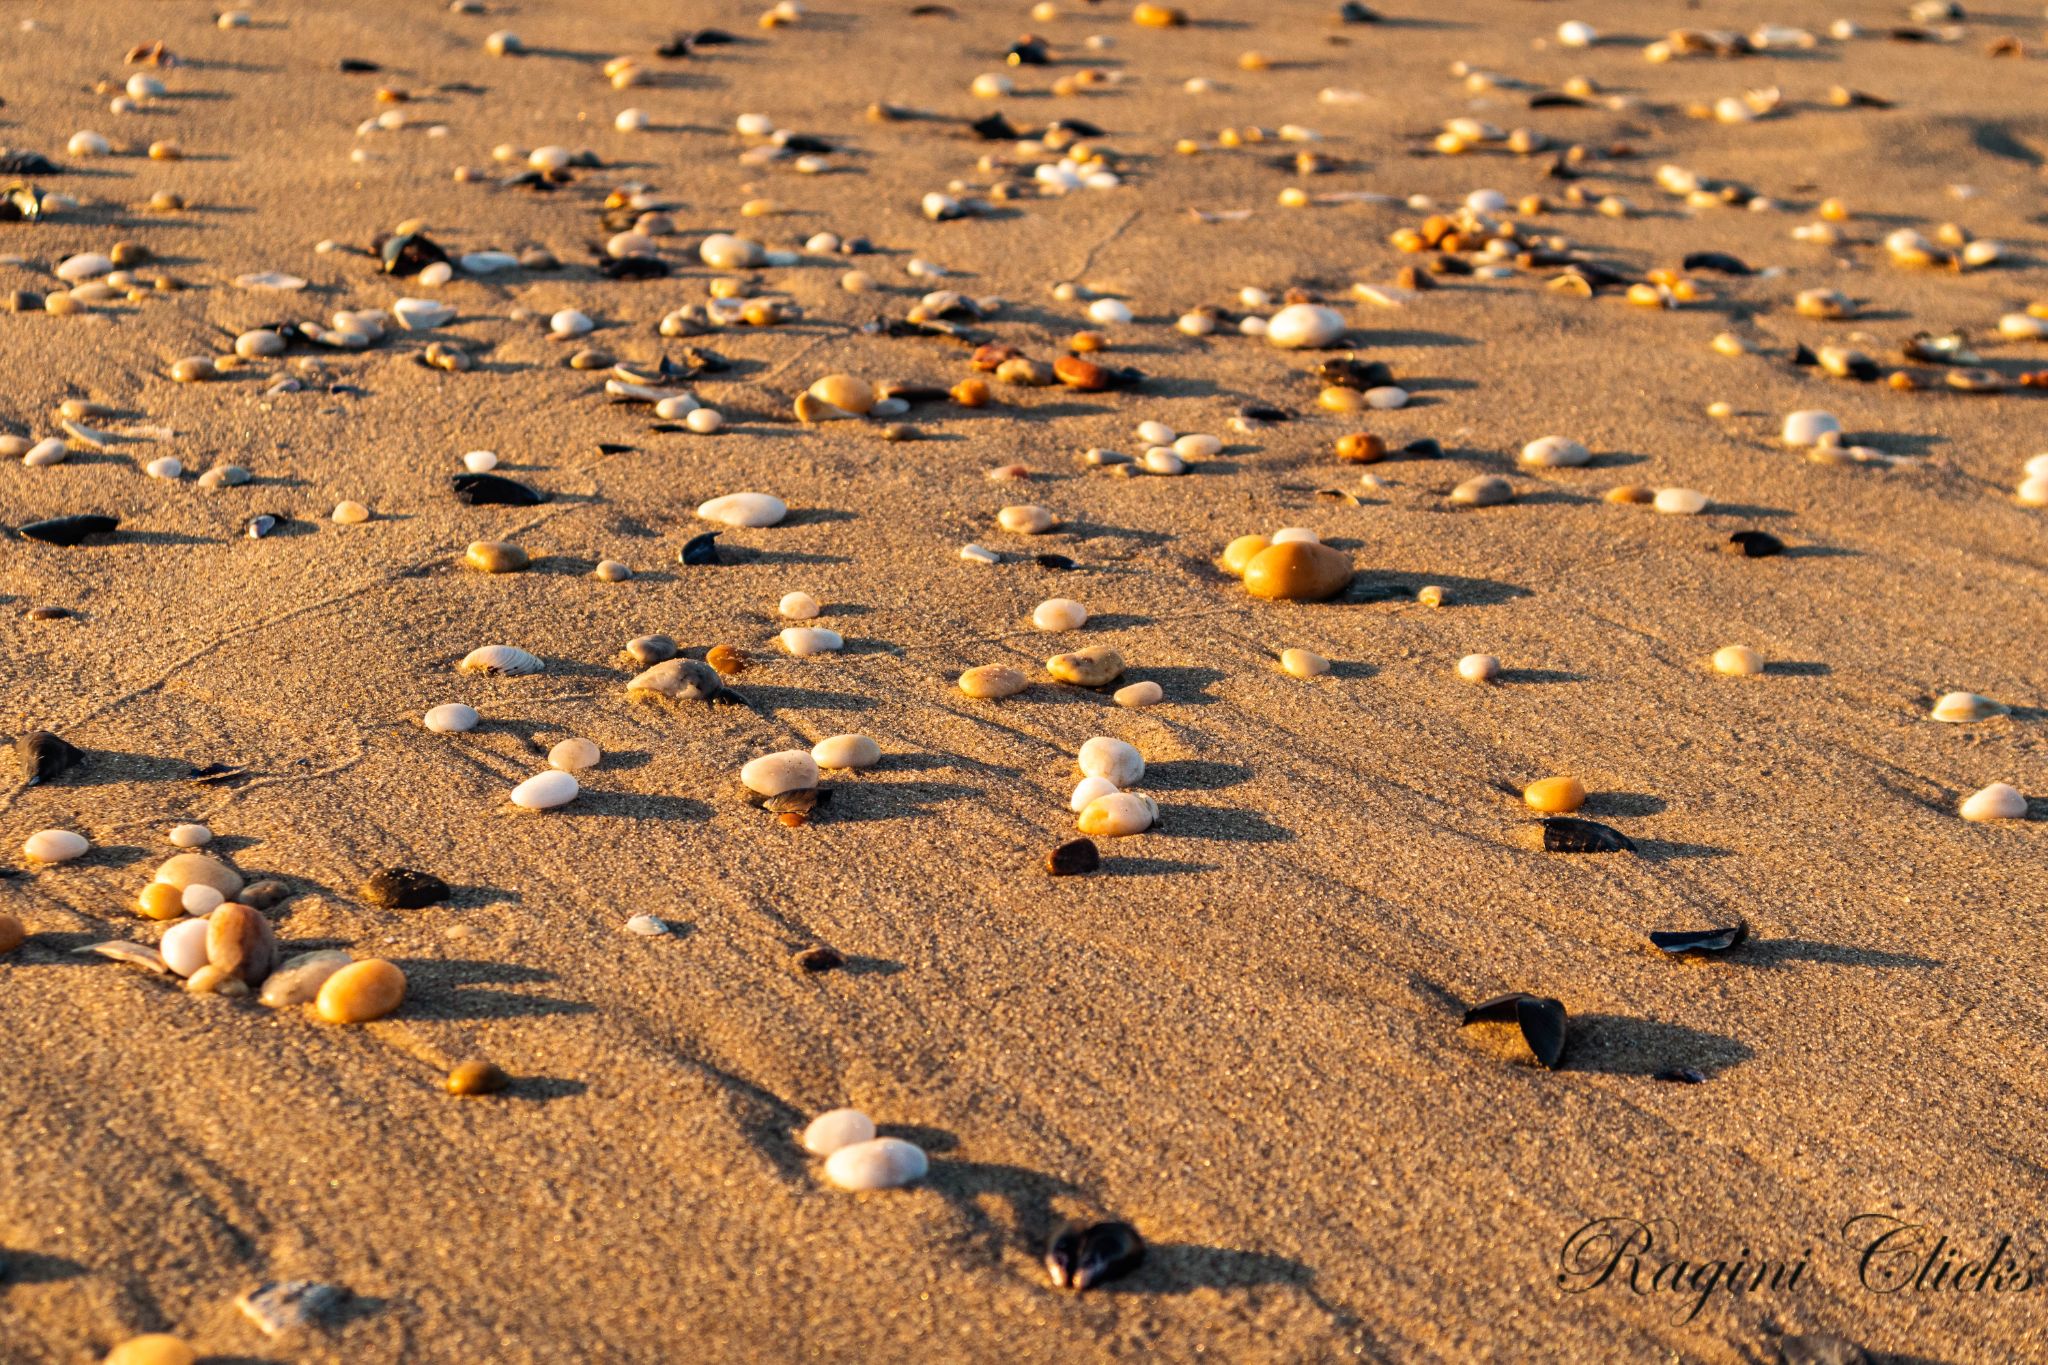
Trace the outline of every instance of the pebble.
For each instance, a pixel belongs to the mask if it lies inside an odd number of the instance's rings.
[[[1284,671],[1297,678],[1304,679],[1325,675],[1331,671],[1331,664],[1326,658],[1309,650],[1300,648],[1288,648],[1281,653],[1280,662]]]
[[[286,959],[263,982],[259,997],[260,1003],[271,1008],[284,1008],[314,1003],[328,979],[354,961],[347,952],[339,949],[327,949],[296,955]]]
[[[343,524],[360,524],[370,519],[370,510],[360,502],[346,500],[337,504],[331,514],[331,520]]]
[[[1996,782],[1966,797],[1960,804],[1959,813],[1964,820],[1975,822],[2024,819],[2028,811],[2028,803],[2025,795],[2009,783]]]
[[[705,502],[696,509],[696,515],[703,519],[737,527],[760,528],[777,525],[788,515],[787,505],[779,498],[756,492],[744,492],[720,496]]]
[[[153,877],[154,881],[184,890],[194,886],[206,886],[220,893],[223,898],[232,898],[242,891],[244,880],[234,869],[211,855],[197,852],[186,852],[173,855],[160,864]]]
[[[426,729],[439,733],[460,733],[474,729],[479,722],[479,715],[475,709],[463,703],[442,703],[431,708],[423,715],[422,722]]]
[[[1011,696],[1023,691],[1028,684],[1027,676],[1019,670],[1001,665],[984,665],[967,669],[958,677],[957,684],[960,691],[968,696],[983,699],[997,699]]]
[[[789,627],[781,631],[778,638],[785,651],[794,657],[808,657],[823,653],[836,652],[843,648],[844,640],[840,634],[829,629],[814,627]]]
[[[189,915],[205,917],[226,902],[226,897],[214,887],[205,885],[194,885],[183,888],[180,894],[180,907]]]
[[[1101,865],[1100,849],[1089,838],[1076,838],[1058,845],[1047,855],[1046,868],[1048,875],[1055,877],[1085,875],[1096,871]]]
[[[165,933],[159,944],[159,950],[169,971],[182,978],[189,978],[208,964],[208,941],[209,927],[205,919],[184,919],[172,925]]]
[[[1756,676],[1764,672],[1764,662],[1760,654],[1752,648],[1739,645],[1730,645],[1717,650],[1712,657],[1712,666],[1716,672],[1733,676]]]
[[[319,987],[315,1002],[316,1012],[326,1023],[351,1024],[373,1021],[393,1013],[405,999],[407,980],[402,970],[388,960],[373,958],[355,962],[336,971]]]
[[[1077,814],[1098,797],[1113,794],[1122,789],[1118,784],[1103,776],[1086,776],[1077,783],[1069,797],[1069,809]]]
[[[1050,531],[1058,524],[1057,519],[1050,510],[1038,505],[1013,505],[1002,508],[996,518],[1002,529],[1018,534],[1035,535]]]
[[[628,919],[624,926],[625,930],[636,935],[646,937],[666,936],[671,933],[671,926],[664,920],[656,916],[645,914],[637,914]]]
[[[545,665],[540,658],[522,649],[504,645],[486,645],[473,650],[462,659],[458,666],[459,671],[487,676],[525,676],[541,672]]]
[[[787,619],[800,620],[808,620],[817,617],[821,610],[820,604],[814,596],[805,592],[792,592],[785,595],[779,600],[777,608],[778,614]]]
[[[1270,545],[1254,554],[1245,565],[1243,579],[1246,590],[1253,596],[1269,600],[1324,601],[1345,591],[1354,576],[1349,557],[1313,541],[1290,540]]]
[[[148,919],[163,921],[181,918],[185,913],[182,891],[178,888],[161,883],[152,882],[139,893],[136,904],[138,912]]]
[[[1571,777],[1554,777],[1539,780],[1528,785],[1522,794],[1526,803],[1531,809],[1550,814],[1564,814],[1579,809],[1586,801],[1586,791],[1579,779]]]
[[[548,810],[568,804],[580,794],[581,786],[571,772],[555,770],[538,774],[523,781],[514,788],[509,797],[513,805],[530,810]]]
[[[1158,816],[1156,803],[1149,797],[1139,793],[1120,792],[1095,798],[1079,814],[1078,827],[1082,833],[1090,836],[1121,837],[1142,833],[1156,823]]]
[[[893,1137],[879,1137],[839,1147],[826,1160],[824,1171],[826,1179],[835,1186],[848,1191],[867,1191],[900,1187],[917,1181],[928,1173],[929,1161],[924,1151],[913,1144]]]
[[[587,738],[573,737],[557,742],[549,751],[548,760],[550,767],[568,773],[580,772],[595,767],[601,761],[602,753],[598,745]]]
[[[419,869],[403,866],[393,866],[378,871],[366,880],[359,893],[366,904],[389,909],[419,909],[445,902],[452,894],[451,888],[442,878]]]
[[[38,831],[30,835],[23,843],[23,854],[33,862],[51,865],[71,861],[84,855],[91,847],[90,842],[83,836],[71,830],[53,828]]]
[[[1523,447],[1520,453],[1520,460],[1525,465],[1548,468],[1583,466],[1591,461],[1591,451],[1581,443],[1561,436],[1545,436],[1530,442]]]
[[[842,1149],[874,1140],[877,1127],[868,1115],[854,1108],[840,1108],[820,1114],[806,1126],[800,1140],[805,1150],[815,1156],[829,1157]]]
[[[594,569],[594,576],[603,582],[618,582],[627,580],[633,575],[630,567],[620,562],[612,560],[601,560]]]
[[[1031,619],[1035,628],[1043,632],[1060,632],[1078,629],[1088,620],[1088,611],[1082,603],[1069,598],[1052,598],[1041,602],[1033,611]]]
[[[1156,682],[1148,680],[1131,684],[1117,690],[1113,695],[1114,702],[1121,707],[1138,708],[1157,704],[1164,699],[1163,688]]]
[[[1124,671],[1125,663],[1120,651],[1108,646],[1095,646],[1060,654],[1047,660],[1046,670],[1060,681],[1084,687],[1102,687],[1116,680]]]
[[[450,1070],[443,1083],[446,1093],[457,1096],[480,1096],[502,1092],[510,1086],[511,1078],[500,1068],[487,1060],[471,1059],[462,1062]]]
[[[626,684],[629,696],[651,696],[670,701],[707,701],[724,690],[719,674],[709,663],[677,658],[657,664],[634,677]]]
[[[1451,501],[1456,504],[1477,507],[1485,507],[1506,504],[1514,498],[1514,488],[1504,477],[1484,475],[1468,479],[1458,484],[1450,494]]]
[[[588,315],[578,310],[566,309],[554,313],[549,320],[549,330],[554,336],[569,338],[585,335],[595,329],[595,323]]]
[[[33,468],[47,467],[64,462],[68,458],[69,448],[61,438],[47,438],[30,447],[22,457],[22,462],[25,466]]]
[[[1930,719],[1948,723],[1971,723],[2009,714],[2010,707],[1981,695],[1964,691],[1951,691],[1939,698],[1930,711]]]
[[[1839,419],[1832,414],[1821,410],[1800,410],[1788,414],[1783,423],[1781,438],[1784,444],[1791,447],[1810,447],[1843,434],[1843,428]]]
[[[102,1365],[197,1365],[199,1358],[197,1351],[181,1339],[170,1334],[152,1333],[128,1338],[113,1348],[104,1358]]]
[[[1461,658],[1456,667],[1460,677],[1469,682],[1478,683],[1489,682],[1498,677],[1501,671],[1501,661],[1495,656],[1484,654],[1470,654]]]
[[[643,668],[675,658],[679,652],[677,644],[671,637],[664,635],[640,636],[628,641],[622,650],[625,655]]]
[[[801,750],[785,750],[755,758],[743,766],[740,774],[742,783],[752,792],[765,797],[772,797],[788,792],[815,789],[819,783],[819,765],[809,752]]]
[[[1288,349],[1321,349],[1337,345],[1342,339],[1346,330],[1345,318],[1334,309],[1313,304],[1295,304],[1282,309],[1268,320],[1264,339],[1271,345]]]
[[[812,747],[811,756],[818,769],[825,770],[849,770],[873,767],[880,761],[881,752],[876,741],[868,736],[856,734],[841,734],[821,740]]]
[[[466,471],[473,473],[484,473],[495,469],[500,461],[496,453],[488,450],[476,450],[464,454],[461,459]]]
[[[699,248],[700,259],[715,270],[738,270],[751,268],[762,264],[763,250],[759,244],[747,238],[729,234],[714,234],[704,239]]]
[[[486,574],[502,574],[522,571],[530,566],[530,559],[526,551],[515,544],[502,541],[480,541],[469,544],[464,559],[473,568]]]
[[[1670,515],[1696,515],[1706,510],[1710,500],[1704,495],[1693,490],[1678,488],[1668,488],[1657,491],[1651,505],[1656,512]]]
[[[0,912],[0,955],[5,955],[15,951],[26,941],[27,935],[26,925],[16,916],[6,912]]]

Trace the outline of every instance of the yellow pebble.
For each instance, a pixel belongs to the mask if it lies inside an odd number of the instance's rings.
[[[407,982],[403,971],[387,960],[371,958],[352,963],[334,973],[322,986],[316,1001],[316,1011],[324,1021],[340,1024],[361,1023],[381,1018],[395,1011],[404,999]]]
[[[502,1070],[488,1061],[473,1059],[458,1064],[445,1078],[444,1087],[448,1093],[460,1096],[469,1096],[489,1094],[504,1090],[510,1083],[510,1077]]]
[[[1327,659],[1309,650],[1298,648],[1291,648],[1281,652],[1280,662],[1284,671],[1297,678],[1305,679],[1326,674],[1331,671],[1331,665]]]
[[[1242,577],[1245,568],[1253,557],[1269,546],[1270,542],[1264,535],[1246,535],[1234,539],[1225,547],[1221,559],[1224,570],[1234,576]]]
[[[104,1359],[104,1365],[196,1365],[198,1353],[182,1340],[169,1334],[153,1333],[131,1338],[114,1347]]]
[[[1753,648],[1739,645],[1730,645],[1717,650],[1712,659],[1712,666],[1716,672],[1734,676],[1756,676],[1764,671],[1764,660]]]
[[[1523,792],[1525,802],[1536,811],[1555,814],[1572,812],[1582,806],[1586,798],[1585,788],[1578,779],[1570,777],[1553,777],[1539,780],[1529,785]]]
[[[181,918],[184,914],[181,888],[163,882],[152,882],[138,895],[137,908],[141,914],[152,920],[169,920]]]

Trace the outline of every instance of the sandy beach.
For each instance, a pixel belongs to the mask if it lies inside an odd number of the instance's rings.
[[[1820,1333],[1887,1361],[2048,1358],[2048,1162],[2035,1107],[2048,1100],[2048,511],[2014,495],[2048,438],[2048,342],[1999,331],[2048,296],[2048,22],[2035,0],[1997,0],[1907,42],[1903,3],[1386,2],[1368,24],[1316,2],[1191,6],[1185,26],[1141,27],[1126,4],[820,3],[766,28],[761,5],[263,0],[234,28],[203,3],[21,1],[0,12],[0,145],[47,156],[46,212],[0,225],[0,289],[61,295],[60,261],[139,243],[139,288],[0,315],[0,434],[59,438],[62,402],[98,404],[59,464],[0,460],[0,730],[61,735],[82,761],[34,785],[0,762],[0,905],[28,934],[0,965],[0,1360],[84,1365],[140,1333],[171,1333],[209,1362],[1832,1360]],[[170,931],[135,908],[181,821],[208,827],[207,853],[290,889],[265,915],[284,955],[334,948],[403,969],[403,1005],[360,1025],[216,993],[78,949]],[[822,375],[948,388],[974,376],[971,345],[882,331],[936,289],[1003,304],[958,325],[1047,363],[1087,330],[1143,379],[1106,392],[992,382],[987,406],[914,402],[897,441],[877,418],[798,422],[792,404]],[[1090,736],[1135,745],[1158,824],[1099,845],[1099,870],[1048,877]],[[1356,570],[1334,601],[1259,600],[1217,562],[1233,538],[1305,527]],[[795,1135],[843,1105],[929,1154],[929,1173],[899,1190],[836,1190]],[[853,732],[882,752],[794,823],[744,800],[742,764]],[[631,638],[745,651],[732,705],[629,697]],[[708,435],[611,397],[578,350],[645,365],[692,347],[730,363],[673,384],[723,416]],[[453,306],[442,326],[234,362],[237,336],[415,298]],[[1522,243],[1396,287],[1440,257],[1389,240],[1483,189],[1504,195]],[[1143,1264],[1083,1295],[1048,1282],[1045,1240],[1062,1221],[1109,1219],[1143,1234]],[[371,242],[409,223],[459,257],[544,249],[560,262],[423,284],[383,272]],[[1549,853],[1523,787],[1558,774],[1633,852]],[[1033,169],[1060,156],[968,129],[996,111],[1027,135],[1069,118],[1117,183],[1060,192]],[[660,278],[605,278],[608,193],[661,203]],[[1467,1008],[1510,991],[1562,1001],[1570,1040],[1556,1068]],[[272,1338],[234,1301],[257,1284],[297,1279],[347,1291],[321,1320]],[[1342,347],[1291,351],[1239,331],[1297,289],[1343,317]],[[1108,645],[1162,700],[1139,708],[1047,676],[1048,656]],[[1221,439],[1176,478],[1087,465],[1088,449],[1143,456],[1140,421]],[[786,302],[779,324],[659,330],[723,278]],[[1345,354],[1390,367],[1405,407],[1332,412],[1316,366]],[[506,798],[572,736],[603,751],[566,806],[522,811]],[[1813,44],[1648,62],[1643,49],[1679,26],[1746,34],[1798,27]],[[1650,1283],[1668,1257],[1806,1268],[1755,1292]],[[1977,269],[1902,265],[1886,238],[1953,224],[1999,251]],[[1901,347],[1956,331],[2002,391],[1966,392]],[[544,501],[469,507],[449,490],[477,449]],[[391,866],[445,879],[439,904],[380,908],[361,889]],[[810,175],[735,128],[744,113],[829,145]],[[743,490],[786,502],[780,525],[719,528],[695,509]],[[1645,936],[1745,923],[1750,939],[1727,953],[1669,956]],[[119,531],[67,547],[12,532],[74,513],[118,516]],[[1829,411],[1855,460],[1785,446],[1784,420]],[[1542,135],[1541,150],[1435,143],[1458,118]],[[1599,262],[1623,281],[1580,297],[1528,250]],[[494,643],[539,656],[534,676],[471,676],[457,662]],[[1867,383],[1797,362],[1799,348],[1856,348],[1887,373]],[[2020,819],[1963,821],[1958,803],[1996,781],[2028,798]],[[742,234],[772,253],[756,270],[711,269],[707,234]],[[535,147],[592,153],[543,190],[514,182]],[[452,1097],[443,1077],[472,1057],[511,1076],[501,1094]],[[1704,493],[1697,516],[1608,499],[1621,485]],[[984,664],[1029,676],[1015,697],[969,698],[955,680]],[[1602,1279],[1598,1219],[1656,1240]],[[1534,468],[1517,453],[1549,433],[1584,444],[1590,463]],[[1742,193],[1710,208],[1659,184],[1665,165]],[[792,624],[833,630],[843,649],[793,658],[776,640]],[[1345,433],[1375,432],[1397,453],[1363,466],[1332,453]],[[1478,475],[1505,476],[1513,500],[1475,508],[1448,496]],[[1928,718],[1951,690],[2000,704],[1974,724]],[[468,568],[475,541],[519,545],[524,573]],[[55,865],[19,851],[50,828],[91,844]],[[1086,603],[1080,630],[1033,629],[1045,598]],[[1730,644],[1757,651],[1760,675],[1721,675],[1707,661]],[[1050,508],[1047,534],[1002,530],[999,508]],[[675,33],[709,26],[736,40],[658,57]],[[482,717],[453,735],[420,722],[450,701]],[[1803,315],[1806,290],[1841,291],[1849,317]],[[1755,274],[1685,268],[1698,252],[1731,253]],[[866,255],[807,249],[817,233],[869,240]],[[1277,663],[1293,647],[1332,665],[1304,679]],[[809,623],[777,614],[796,590],[823,604]],[[172,381],[193,356],[221,361],[211,382]],[[166,88],[111,112],[138,71]],[[1710,112],[1776,86],[1751,120]],[[1784,553],[1726,553],[1753,528]],[[678,558],[717,529],[720,563]],[[1049,64],[1004,63],[1031,33]],[[1530,107],[1581,76],[1587,99]],[[123,63],[159,39],[175,64]]]

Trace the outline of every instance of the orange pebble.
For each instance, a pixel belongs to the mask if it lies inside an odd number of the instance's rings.
[[[1539,780],[1530,784],[1523,792],[1524,800],[1532,808],[1543,813],[1560,814],[1580,809],[1586,798],[1585,788],[1578,779],[1570,777],[1553,777]]]

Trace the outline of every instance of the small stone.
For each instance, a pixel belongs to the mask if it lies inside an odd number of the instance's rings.
[[[1068,800],[1068,808],[1076,814],[1085,809],[1089,803],[1101,796],[1113,794],[1121,790],[1118,784],[1103,776],[1084,776],[1075,786]]]
[[[1115,681],[1124,671],[1125,664],[1121,653],[1110,646],[1095,646],[1084,649],[1060,654],[1047,659],[1046,670],[1060,681],[1083,687],[1101,687]]]
[[[195,885],[181,889],[180,904],[186,914],[198,917],[206,917],[226,902],[226,897],[219,891],[212,887],[204,885]]]
[[[290,885],[280,879],[266,878],[248,884],[238,895],[239,902],[253,909],[266,912],[290,898],[292,891]]]
[[[636,676],[626,684],[629,696],[654,697],[670,701],[708,701],[724,689],[718,672],[706,662],[677,658],[657,664]]]
[[[1818,410],[1802,410],[1789,413],[1783,424],[1781,438],[1785,445],[1793,447],[1806,447],[1820,444],[1832,437],[1838,437],[1844,432],[1840,420],[1831,413]]]
[[[812,619],[820,614],[821,608],[816,598],[809,593],[801,592],[793,592],[783,596],[778,603],[777,612],[786,619],[805,620]]]
[[[1048,875],[1055,877],[1085,875],[1099,869],[1101,862],[1100,851],[1091,839],[1077,838],[1058,845],[1047,855],[1046,864]]]
[[[352,963],[334,972],[319,989],[316,999],[316,1011],[324,1021],[337,1024],[351,1024],[371,1021],[390,1015],[404,1000],[407,983],[405,975],[396,965],[386,960],[373,958]]]
[[[843,411],[865,415],[873,408],[878,398],[873,385],[867,381],[843,374],[826,375],[809,386],[809,395]]]
[[[996,699],[1008,697],[1023,691],[1029,683],[1026,675],[1019,670],[1001,665],[984,665],[968,669],[958,676],[957,685],[961,692],[971,697],[982,699]]]
[[[1121,837],[1139,834],[1150,828],[1157,820],[1157,807],[1150,797],[1137,793],[1120,792],[1095,798],[1080,813],[1077,824],[1083,834],[1092,836]]]
[[[1450,498],[1454,504],[1478,507],[1497,506],[1511,501],[1514,495],[1513,486],[1503,477],[1491,475],[1481,475],[1461,482],[1451,491]]]
[[[27,937],[26,927],[18,917],[10,913],[0,911],[0,955],[11,953],[20,947]]]
[[[1235,538],[1226,546],[1221,557],[1221,563],[1226,572],[1241,578],[1252,559],[1272,543],[1268,537],[1260,535],[1248,535]]]
[[[1078,629],[1084,624],[1088,617],[1087,609],[1081,602],[1065,598],[1053,598],[1040,603],[1033,611],[1031,619],[1035,628],[1044,632],[1060,632]]]
[[[766,798],[790,792],[815,789],[819,782],[819,765],[809,752],[801,750],[785,750],[755,758],[742,767],[741,782],[751,791]]]
[[[1680,488],[1667,488],[1657,491],[1652,502],[1653,510],[1666,515],[1696,515],[1704,511],[1709,505],[1709,500],[1705,495],[1693,490]]]
[[[173,363],[169,372],[171,380],[180,383],[191,383],[208,381],[218,377],[218,371],[212,358],[200,356],[184,358]]]
[[[1354,574],[1350,560],[1343,554],[1315,542],[1292,541],[1274,544],[1254,555],[1245,566],[1243,577],[1245,588],[1253,596],[1268,600],[1321,601],[1337,596],[1348,587]]]
[[[1951,691],[1940,697],[1931,709],[1930,719],[1947,723],[1971,723],[2009,714],[2010,708],[1985,696],[1963,691]]]
[[[1085,741],[1079,751],[1077,760],[1080,770],[1088,777],[1100,778],[1120,789],[1128,788],[1142,779],[1145,769],[1144,759],[1135,747],[1126,742],[1098,735]]]
[[[633,575],[629,566],[614,560],[603,560],[598,563],[594,571],[594,576],[603,582],[619,582],[627,580]]]
[[[413,867],[394,866],[374,873],[361,888],[361,898],[368,904],[382,908],[419,909],[446,901],[451,894],[451,889],[443,879]]]
[[[527,552],[516,544],[503,541],[478,541],[470,544],[465,553],[465,560],[473,568],[486,574],[501,574],[519,572],[529,567],[531,562]]]
[[[153,882],[144,888],[137,898],[137,910],[145,917],[153,920],[164,921],[181,918],[185,914],[182,891],[178,888],[162,883]]]
[[[598,745],[587,738],[569,738],[561,741],[550,748],[548,760],[551,767],[560,771],[572,773],[584,771],[596,766],[601,760],[602,754]]]
[[[511,1078],[495,1064],[479,1059],[472,1059],[460,1063],[450,1071],[443,1083],[448,1094],[459,1096],[480,1096],[501,1092],[511,1084]]]
[[[1297,678],[1305,679],[1325,675],[1331,671],[1331,664],[1326,658],[1309,650],[1291,647],[1280,654],[1280,663],[1284,671]]]
[[[195,1349],[171,1334],[151,1333],[130,1338],[115,1346],[104,1358],[102,1365],[197,1365],[199,1357]]]
[[[577,779],[567,771],[550,770],[527,779],[514,788],[509,798],[514,805],[527,810],[546,810],[563,806],[576,799],[581,789]]]
[[[283,961],[264,982],[259,997],[261,1003],[270,1008],[283,1008],[313,1003],[328,979],[353,961],[344,950],[328,949],[296,955]]]
[[[751,268],[762,263],[762,249],[758,243],[746,238],[728,234],[714,234],[704,239],[699,248],[699,255],[705,264],[720,270],[735,270]]]
[[[1716,672],[1733,676],[1755,676],[1764,672],[1764,662],[1760,654],[1752,648],[1739,645],[1730,645],[1717,650],[1712,657],[1712,666]]]
[[[341,524],[360,524],[369,520],[371,514],[368,508],[360,502],[346,500],[337,504],[331,514],[331,520]]]
[[[230,902],[213,911],[208,919],[208,964],[220,972],[239,979],[247,985],[258,985],[271,973],[276,951],[275,935],[269,920],[246,905]]]
[[[891,1137],[879,1137],[838,1148],[825,1163],[825,1177],[834,1185],[849,1191],[865,1191],[899,1187],[922,1178],[929,1170],[929,1159],[921,1149],[906,1141]]]
[[[721,644],[708,649],[704,660],[721,676],[737,676],[746,670],[750,662],[743,652],[729,645]]]
[[[780,499],[763,493],[743,492],[714,498],[700,505],[695,512],[700,518],[738,527],[757,528],[775,526],[787,516],[787,505]]]
[[[159,944],[159,950],[168,969],[180,978],[188,978],[209,964],[208,945],[209,926],[204,919],[184,919],[172,925],[165,933]]]
[[[460,672],[503,677],[525,676],[541,672],[545,665],[540,658],[524,650],[504,645],[488,645],[473,650],[458,664]]]
[[[1038,505],[1010,505],[1000,510],[997,517],[998,523],[1004,530],[1020,534],[1033,535],[1042,534],[1051,530],[1058,524],[1058,519],[1050,510]]]
[[[796,970],[808,974],[814,974],[837,969],[846,964],[843,955],[826,945],[811,945],[792,955],[791,963]]]
[[[1163,700],[1163,690],[1157,682],[1147,680],[1131,684],[1117,690],[1113,695],[1114,702],[1122,708],[1139,708],[1157,704]]]
[[[1526,787],[1523,794],[1526,805],[1538,811],[1551,814],[1563,814],[1579,809],[1586,799],[1585,787],[1576,777],[1554,777],[1539,780]]]
[[[1551,468],[1583,466],[1591,461],[1592,455],[1589,449],[1581,443],[1561,436],[1545,436],[1525,444],[1520,453],[1520,462],[1531,467]]]
[[[73,860],[84,855],[92,847],[87,839],[73,831],[62,829],[45,829],[32,834],[23,842],[23,854],[34,863],[53,865]]]
[[[1268,320],[1265,336],[1270,345],[1290,349],[1320,349],[1336,345],[1342,338],[1346,329],[1345,318],[1335,310],[1324,306],[1303,303],[1291,305],[1280,310]]]
[[[155,872],[153,880],[184,890],[193,886],[206,886],[220,893],[224,899],[236,896],[243,888],[244,880],[236,871],[211,855],[194,852],[175,854],[164,861]]]
[[[815,627],[789,627],[780,632],[778,639],[784,649],[793,657],[808,657],[823,653],[836,652],[843,648],[844,640],[839,633],[828,629]]]
[[[2024,819],[2028,811],[2028,800],[2017,788],[2007,783],[1996,782],[1970,795],[1960,803],[1959,812],[1963,820],[1975,822]]]
[[[856,1108],[840,1108],[820,1114],[807,1125],[800,1139],[801,1144],[807,1152],[820,1157],[830,1157],[839,1150],[875,1139],[876,1126],[871,1118]]]
[[[425,714],[422,722],[425,728],[436,733],[459,733],[471,730],[479,723],[479,714],[472,708],[462,703],[443,703],[429,709]]]
[[[856,734],[844,734],[826,738],[813,746],[811,755],[818,769],[835,770],[862,769],[872,767],[880,761],[881,753],[878,744],[868,736]]]
[[[656,916],[645,914],[637,914],[628,919],[624,926],[625,930],[638,936],[648,937],[665,936],[672,932],[668,922]]]

